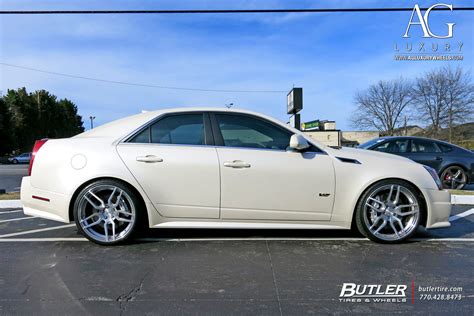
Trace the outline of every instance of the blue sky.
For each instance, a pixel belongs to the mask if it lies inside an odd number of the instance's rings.
[[[473,6],[473,1],[446,1],[454,6],[454,12],[433,12],[429,25],[435,33],[446,33],[445,23],[456,23],[452,40],[422,39],[419,27],[413,29],[409,40],[402,40],[411,12],[353,13],[335,13],[224,15],[124,15],[0,16],[0,62],[94,78],[158,85],[210,89],[247,90],[276,90],[289,91],[293,85],[304,87],[304,107],[301,120],[324,119],[336,120],[338,129],[353,130],[350,119],[354,106],[353,99],[356,92],[380,80],[388,80],[401,76],[410,79],[420,76],[426,71],[450,63],[472,72],[474,53],[474,20],[472,11],[456,11],[456,7]],[[223,106],[228,103],[234,103],[234,107],[255,110],[287,122],[286,107],[286,93],[217,93],[134,87],[74,79],[17,69],[0,65],[0,91],[25,86],[28,90],[45,89],[62,98],[69,98],[77,104],[87,127],[89,114],[96,115],[96,125],[145,110],[183,106]],[[170,1],[93,1],[89,0],[43,1],[0,0],[1,10],[82,9],[222,9],[348,7],[412,7],[416,3],[427,7],[440,1],[298,1],[268,0],[204,1],[200,0]],[[394,44],[404,45],[407,41],[416,45],[423,40],[426,45],[463,42],[463,61],[450,62],[428,61],[393,61]]]

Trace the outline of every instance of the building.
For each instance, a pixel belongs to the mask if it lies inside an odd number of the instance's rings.
[[[355,147],[372,139],[380,137],[380,133],[377,131],[341,131],[336,128],[336,122],[329,120],[313,120],[315,121],[306,122],[301,124],[301,129],[306,135],[328,146],[336,146]]]
[[[356,147],[361,144],[373,139],[380,137],[380,133],[377,131],[346,131],[342,132],[342,146],[351,147]]]
[[[314,139],[328,146],[341,146],[341,131],[336,128],[336,122],[328,120],[313,120],[315,121],[306,122],[301,124],[301,129],[305,134]]]

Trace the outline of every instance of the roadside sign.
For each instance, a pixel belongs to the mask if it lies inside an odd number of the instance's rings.
[[[303,107],[303,103],[302,88],[293,88],[287,95],[287,114],[295,114],[301,111]]]
[[[301,129],[303,130],[320,129],[320,122],[319,120],[315,120],[313,121],[305,122],[301,124]]]

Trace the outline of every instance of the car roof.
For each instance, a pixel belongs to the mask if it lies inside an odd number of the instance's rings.
[[[180,108],[169,108],[145,112],[122,118],[99,126],[95,128],[74,136],[76,138],[90,137],[121,138],[131,133],[158,116],[164,114],[182,113],[203,112],[217,112],[238,113],[254,115],[268,120],[297,132],[296,130],[280,121],[260,113],[242,109],[215,107],[182,107]]]
[[[380,141],[376,142],[379,143],[386,140],[395,139],[415,139],[422,140],[431,141],[443,144],[448,146],[457,148],[466,151],[470,152],[471,151],[467,149],[457,145],[441,140],[426,137],[412,136],[387,136],[383,137],[376,138]]]
[[[383,137],[379,137],[378,139],[382,141],[382,140],[399,139],[415,139],[422,140],[433,141],[447,144],[448,145],[454,145],[447,142],[440,140],[426,137],[412,136],[387,136]]]

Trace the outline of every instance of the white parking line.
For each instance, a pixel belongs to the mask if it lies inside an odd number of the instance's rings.
[[[2,211],[1,210],[0,215],[3,214],[15,213],[19,212],[23,212],[23,210],[12,210],[10,211]]]
[[[16,218],[4,220],[0,220],[0,223],[2,223],[16,221],[25,220],[34,219],[37,217],[23,217],[19,218]]]
[[[471,209],[466,211],[452,216],[450,216],[449,221],[454,221],[468,216],[474,214],[474,208]]]
[[[3,242],[46,242],[65,241],[89,241],[85,238],[73,238],[69,237],[71,238],[10,238],[6,239],[0,238],[0,243]]]
[[[207,238],[182,238],[184,239],[176,238],[147,238],[137,239],[137,241],[162,242],[195,242],[212,241],[210,242],[219,241],[343,241],[358,242],[362,241],[367,242],[371,240],[364,238],[320,238],[314,237],[316,238]],[[78,237],[56,238],[2,238],[6,235],[0,237],[0,242],[44,242],[67,241],[89,241],[85,238]],[[412,238],[411,241],[436,242],[474,242],[474,238]]]
[[[66,224],[68,225],[64,225],[58,226],[45,228],[39,229],[30,230],[21,232],[12,233],[8,234],[0,235],[0,238],[13,237],[22,235],[35,233],[54,230],[70,227],[72,227],[76,225],[74,224]]]

